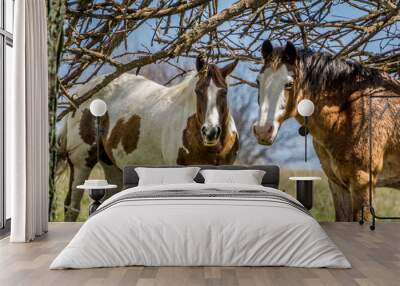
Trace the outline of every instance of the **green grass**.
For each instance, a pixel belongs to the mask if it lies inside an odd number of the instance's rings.
[[[334,221],[335,219],[334,209],[332,197],[329,188],[327,179],[325,175],[322,171],[312,171],[290,170],[282,170],[280,180],[280,189],[295,197],[296,182],[288,180],[289,177],[294,176],[318,176],[322,178],[322,180],[314,182],[314,197],[313,208],[311,211],[312,215],[319,221]],[[375,195],[374,204],[378,215],[383,216],[400,216],[400,190],[389,188],[378,188]]]
[[[321,171],[282,170],[281,169],[280,189],[293,196],[295,196],[295,182],[288,180],[289,177],[294,176],[318,176],[322,177],[322,180],[314,182],[314,199],[313,208],[311,212],[318,221],[334,221],[334,210],[332,198],[326,177]],[[376,193],[375,201],[375,205],[378,215],[385,216],[400,216],[400,190],[398,190],[387,188],[379,188]],[[64,221],[64,213],[63,206],[65,197],[67,193],[69,172],[65,172],[58,178],[56,186],[56,211],[54,221]],[[83,196],[81,203],[81,210],[78,221],[85,221],[88,216],[88,211],[89,199],[86,192]],[[104,173],[100,167],[95,167],[92,172],[90,178],[95,179],[99,179],[104,178]]]
[[[324,172],[316,171],[286,170],[281,170],[280,183],[280,190],[284,191],[289,194],[295,197],[296,189],[296,182],[288,179],[289,177],[296,176],[318,176],[322,178],[322,180],[314,181],[313,186],[313,207],[311,211],[312,215],[319,221],[333,221],[335,218],[335,213],[331,194],[330,193],[326,176],[322,173]]]
[[[382,216],[400,216],[400,190],[395,189],[391,188],[379,188],[376,193],[375,202],[375,204],[377,215]]]
[[[69,168],[57,178],[56,187],[56,206],[55,217],[53,221],[64,221],[64,201],[67,194],[69,181]],[[79,222],[85,221],[88,217],[88,208],[90,201],[86,191],[83,195],[81,202],[81,210],[78,219]],[[90,179],[104,179],[104,173],[101,167],[98,165],[91,171]]]

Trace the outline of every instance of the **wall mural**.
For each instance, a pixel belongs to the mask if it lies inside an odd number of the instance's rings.
[[[175,165],[206,164],[278,164],[282,167],[281,189],[293,194],[294,185],[286,179],[292,175],[319,175],[324,179],[315,185],[315,206],[312,212],[319,220],[357,220],[361,207],[368,202],[368,94],[400,95],[398,52],[400,41],[395,32],[398,27],[398,20],[391,19],[390,6],[364,3],[362,8],[349,2],[327,3],[312,1],[300,4],[259,1],[177,1],[54,1],[49,6],[50,96],[50,111],[54,110],[54,121],[50,122],[54,174],[50,178],[50,213],[53,220],[75,221],[87,219],[88,195],[76,188],[88,178],[105,179],[121,187],[123,166],[131,164]],[[374,110],[374,122],[373,177],[374,185],[391,187],[381,190],[375,202],[383,213],[400,214],[400,209],[393,201],[400,196],[393,188],[399,188],[398,171],[400,134],[398,130],[400,106],[400,100],[379,99]],[[309,160],[304,162],[304,140],[297,131],[304,119],[297,113],[297,103],[305,97],[315,103],[315,111],[308,121],[313,143],[308,145]],[[98,146],[96,121],[90,110],[90,103],[95,99],[105,100],[108,111],[99,119],[100,133]],[[375,31],[355,28],[371,26],[376,25]],[[371,19],[370,12],[379,15]]]

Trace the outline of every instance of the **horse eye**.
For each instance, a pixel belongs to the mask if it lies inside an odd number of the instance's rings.
[[[293,87],[293,82],[289,82],[285,84],[285,88],[288,89]]]

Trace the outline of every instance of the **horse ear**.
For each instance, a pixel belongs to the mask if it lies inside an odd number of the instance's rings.
[[[196,67],[197,71],[201,71],[204,67],[206,64],[204,57],[202,54],[199,54],[196,59]]]
[[[273,48],[272,44],[270,40],[265,40],[262,45],[261,50],[263,58],[266,59],[271,56],[273,49]]]
[[[235,60],[235,61],[231,63],[226,65],[225,67],[221,68],[221,73],[224,78],[225,78],[230,74],[231,74],[237,65],[238,63],[238,59]]]
[[[286,45],[284,55],[285,53],[285,58],[289,64],[294,64],[297,58],[297,51],[294,45],[289,40]]]

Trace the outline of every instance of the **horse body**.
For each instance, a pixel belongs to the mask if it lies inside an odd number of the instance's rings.
[[[106,152],[117,167],[121,168],[131,162],[138,164],[176,164],[178,151],[182,143],[182,134],[188,117],[196,113],[196,104],[195,99],[192,95],[193,89],[189,81],[195,81],[195,74],[192,75],[181,84],[183,87],[170,88],[159,85],[140,76],[126,74],[115,83],[117,90],[111,90],[104,99],[113,111],[109,116],[109,131],[103,140]],[[132,146],[135,141],[136,147]],[[113,141],[118,141],[116,145]]]
[[[204,78],[196,72],[191,72],[182,82],[174,86],[165,87],[143,77],[127,73],[121,76],[99,91],[93,98],[103,99],[107,104],[108,109],[106,115],[101,118],[100,125],[103,132],[100,144],[100,162],[105,172],[106,177],[110,182],[122,185],[122,168],[129,164],[155,165],[194,164],[230,164],[234,161],[238,147],[238,136],[234,122],[227,106],[213,105],[212,102],[219,102],[227,94],[218,94],[219,88],[214,91],[212,86],[214,74],[209,75]],[[64,119],[64,132],[59,139],[64,145],[60,149],[65,151],[67,161],[71,170],[69,192],[65,201],[65,221],[75,221],[79,213],[82,192],[75,187],[83,183],[97,162],[95,142],[96,138],[95,121],[89,110],[90,102],[84,102],[75,113],[68,114]],[[94,87],[104,77],[100,77],[85,85],[78,93],[84,93]],[[214,72],[219,73],[217,66],[212,66]],[[229,66],[229,74],[235,66]],[[219,117],[226,119],[221,121]],[[221,130],[217,133],[212,131]]]
[[[400,84],[385,74],[373,69],[364,68],[359,64],[336,59],[332,56],[319,53],[298,52],[290,42],[285,48],[274,48],[267,40],[263,45],[263,53],[265,64],[259,76],[260,86],[260,119],[253,129],[260,144],[272,144],[282,122],[292,116],[302,125],[304,119],[297,113],[297,103],[304,98],[313,100],[315,107],[314,114],[308,119],[308,127],[313,137],[314,146],[324,171],[327,175],[335,206],[336,219],[340,221],[358,220],[361,209],[369,203],[369,96],[400,96]],[[400,99],[394,98],[388,99],[383,97],[373,99],[372,107],[372,187],[385,186],[400,188],[400,130]],[[279,78],[280,86],[276,87],[277,83],[271,84],[273,77]]]
[[[358,220],[361,208],[367,205],[369,200],[369,104],[368,95],[380,95],[384,90],[384,95],[400,95],[376,85],[374,88],[367,87],[346,97],[356,99],[344,107],[342,102],[335,102],[334,97],[325,96],[316,102],[316,110],[309,122],[309,128],[312,135],[315,149],[324,171],[327,175],[335,204],[337,220]],[[396,99],[385,99],[373,99],[372,114],[372,178],[373,186],[400,188],[400,160],[400,154],[399,143],[400,135],[397,129],[400,123],[400,118],[394,116],[400,109],[400,101]],[[296,115],[297,122],[302,123],[303,119]],[[370,86],[371,82],[365,84]],[[305,92],[305,96],[310,96]]]
[[[140,164],[144,162],[166,162],[162,155],[161,144],[162,129],[167,122],[163,121],[149,120],[150,116],[157,113],[161,114],[163,111],[155,99],[160,97],[165,92],[165,88],[140,76],[136,76],[132,74],[124,74],[106,87],[99,91],[95,97],[103,100],[107,103],[108,111],[104,119],[101,120],[101,126],[104,130],[105,134],[102,139],[103,146],[107,155],[116,166],[120,168],[128,161],[133,159]],[[67,125],[68,134],[67,141],[67,150],[85,149],[88,152],[71,152],[69,155],[74,162],[80,159],[90,160],[89,151],[95,143],[95,124],[89,110],[90,102],[86,102],[81,105],[79,109],[73,113],[68,114],[65,118]],[[89,82],[84,88],[92,89],[103,78],[101,77],[93,82]],[[123,136],[130,137],[131,141],[123,144],[124,140]],[[175,140],[178,130],[171,134],[171,140]],[[124,131],[129,128],[129,134],[118,134],[118,131]],[[139,132],[142,130],[152,130],[152,132]],[[124,126],[130,123],[130,128]],[[89,155],[81,157],[83,153]],[[79,158],[73,158],[74,155]],[[143,89],[147,89],[146,93]]]

